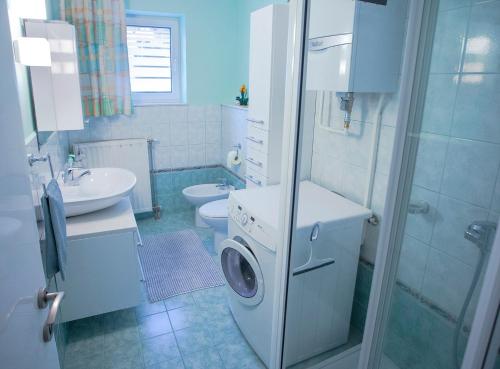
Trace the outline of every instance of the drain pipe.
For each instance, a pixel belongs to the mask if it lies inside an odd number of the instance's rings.
[[[366,208],[370,209],[372,205],[373,191],[375,176],[379,145],[380,141],[380,134],[382,122],[382,118],[386,103],[387,99],[387,95],[381,94],[377,107],[377,115],[375,125],[373,131],[372,138],[371,153],[368,166],[369,174],[367,179],[365,196],[363,204]],[[378,220],[374,216],[369,220],[370,224],[374,225],[378,224]]]

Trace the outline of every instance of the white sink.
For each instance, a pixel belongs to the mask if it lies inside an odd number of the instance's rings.
[[[131,192],[135,186],[136,182],[136,176],[131,172],[127,170],[118,168],[92,168],[89,175],[81,177],[78,185],[74,186],[66,185],[61,181],[59,183],[64,201],[66,216],[70,217],[97,211],[114,205]],[[77,171],[75,177],[82,173]]]

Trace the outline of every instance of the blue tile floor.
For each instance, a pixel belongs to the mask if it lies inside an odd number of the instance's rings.
[[[63,369],[237,369],[265,368],[246,341],[233,319],[227,303],[225,287],[217,287],[185,294],[152,304],[148,302],[145,291],[143,304],[137,307],[75,321],[68,323],[68,335]],[[194,227],[194,211],[186,211],[175,214],[164,214],[160,220],[149,219],[139,220],[138,225],[142,236],[162,232],[171,232],[189,228],[195,230],[200,236],[207,250],[216,258],[213,243],[213,233],[209,230]]]

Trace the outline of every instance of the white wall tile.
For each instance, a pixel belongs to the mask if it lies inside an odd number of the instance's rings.
[[[201,166],[206,166],[205,147],[204,145],[189,145],[188,154],[188,166],[192,167]]]
[[[221,128],[222,132],[221,133],[221,151],[220,155],[222,164],[226,166],[226,159],[228,152],[234,150],[233,146],[239,144],[243,147],[240,152],[240,156],[242,159],[242,164],[236,168],[230,168],[232,171],[241,176],[244,176],[246,171],[246,164],[245,160],[246,156],[247,116],[247,110],[235,107],[222,105],[221,113],[222,119]],[[211,125],[207,123],[207,138],[209,134],[208,129],[210,129]],[[212,112],[216,117],[217,113],[216,112]]]
[[[464,302],[468,288],[472,280],[473,272],[473,267],[467,265],[455,258],[451,257],[437,249],[431,248],[429,253],[426,272],[424,278],[422,289],[423,294],[445,310],[457,316]]]
[[[445,163],[449,137],[438,135],[421,133],[417,156],[414,177],[414,183],[420,186],[434,191],[438,191],[440,190],[444,167]]]
[[[189,145],[197,145],[204,144],[205,142],[205,123],[197,122],[193,123],[189,123],[188,126],[188,141]]]
[[[485,208],[489,208],[495,187],[496,177],[500,163],[500,145],[476,141],[451,138],[450,140],[447,157],[444,170],[442,188],[442,193],[455,198],[460,199]]]
[[[222,160],[221,155],[221,145],[219,144],[207,144],[205,145],[206,153],[206,165],[213,165],[220,164]]]
[[[189,141],[188,139],[189,135],[189,126],[187,122],[173,122],[175,123],[171,123],[170,129],[171,129],[171,141],[172,146],[174,146],[187,145]]]
[[[366,169],[351,165],[346,164],[344,168],[343,176],[342,181],[342,194],[347,198],[359,204],[363,203],[366,191],[366,185],[368,173]]]
[[[182,146],[171,146],[171,162],[172,168],[179,168],[188,167],[189,165],[188,147],[189,146],[186,145]]]
[[[221,123],[207,123],[205,129],[205,142],[208,144],[217,144],[220,146],[222,142],[222,140]]]
[[[172,166],[172,152],[173,148],[171,147],[163,147],[155,144],[153,153],[154,157],[154,170],[170,169]]]
[[[222,109],[221,105],[208,105],[206,106],[205,107],[205,118],[206,122],[217,122],[221,121],[221,109]]]
[[[86,125],[84,130],[70,133],[69,138],[71,143],[130,138],[153,138],[159,140],[156,147],[156,163],[164,169],[164,167],[186,167],[193,163],[197,166],[205,165],[207,159],[211,165],[221,164],[222,138],[221,109],[220,105],[197,106],[183,105],[156,105],[135,107],[134,112],[131,116],[121,116],[93,119]],[[199,152],[200,148],[206,149],[205,142],[210,144],[211,153]],[[236,112],[236,117],[245,112],[240,109],[228,109]],[[191,149],[191,156],[188,146],[198,146]],[[217,151],[214,145],[220,146]]]
[[[180,106],[171,106],[168,111],[168,121],[172,123],[183,123],[188,122],[188,106],[182,106],[178,105]]]
[[[392,157],[395,138],[395,128],[387,125],[382,125],[380,132],[380,136],[379,147],[377,155],[377,164],[376,171],[387,175],[389,174]]]
[[[190,105],[188,108],[188,122],[205,122],[205,106],[196,106]]]
[[[152,125],[152,137],[156,140],[158,140],[158,144],[163,147],[167,147],[172,145],[171,139],[171,135],[170,124],[168,123],[157,123]]]
[[[398,279],[410,287],[419,292],[421,291],[425,273],[430,246],[410,236],[405,236],[402,245],[400,261],[398,268]]]

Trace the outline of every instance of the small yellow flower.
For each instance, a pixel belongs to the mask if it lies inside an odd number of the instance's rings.
[[[245,94],[247,91],[246,85],[244,84],[243,84],[240,89],[241,94]]]

